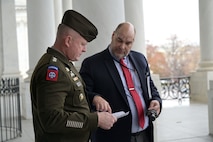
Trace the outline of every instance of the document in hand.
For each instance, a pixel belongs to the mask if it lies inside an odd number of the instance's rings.
[[[118,119],[128,115],[129,114],[129,110],[128,112],[120,111],[118,112],[113,113],[113,117],[114,116]]]

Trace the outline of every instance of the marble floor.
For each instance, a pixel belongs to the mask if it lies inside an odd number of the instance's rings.
[[[208,107],[206,104],[202,104],[194,103],[190,102],[189,99],[183,99],[182,101],[174,100],[168,100],[164,101],[162,113],[156,122],[157,134],[157,142],[213,142],[213,137],[209,135],[208,112]]]

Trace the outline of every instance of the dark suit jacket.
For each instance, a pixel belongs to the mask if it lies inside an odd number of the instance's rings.
[[[80,70],[81,75],[86,84],[90,100],[91,102],[95,95],[99,95],[108,101],[111,107],[113,112],[122,111],[126,112],[131,110],[130,109],[128,102],[121,79],[118,72],[108,48],[107,49],[99,53],[87,58],[83,61],[82,66]],[[131,134],[131,112],[129,115],[125,117],[119,119],[110,130],[105,130],[98,128],[95,135],[94,141],[99,142],[130,142]],[[140,53],[134,51],[130,51],[129,57],[133,65],[137,71],[142,85],[143,95],[147,107],[148,109],[150,101],[147,87],[147,76],[149,76],[149,67],[145,56]],[[161,99],[157,90],[152,80],[150,80],[152,99],[157,100],[161,103]],[[151,120],[150,125],[146,130],[148,135],[150,135],[150,142],[153,141],[153,126]]]

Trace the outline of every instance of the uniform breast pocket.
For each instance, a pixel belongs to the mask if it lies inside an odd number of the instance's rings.
[[[86,98],[83,87],[75,87],[74,89],[74,93],[73,100],[72,101],[74,102],[72,102],[74,106],[76,106],[83,105],[87,103]]]

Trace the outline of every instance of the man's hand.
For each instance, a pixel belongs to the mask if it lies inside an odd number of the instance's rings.
[[[107,130],[112,129],[110,128],[114,126],[113,125],[116,121],[117,123],[117,118],[112,115],[112,113],[106,112],[97,112],[98,116],[98,127],[102,128],[103,129]]]
[[[156,110],[158,116],[160,112],[160,103],[156,100],[152,100],[150,103],[150,105],[148,109],[149,110],[154,110],[152,109]]]
[[[95,105],[97,111],[103,112],[101,111],[103,111],[111,113],[112,111],[110,106],[108,102],[100,96],[95,96],[93,99],[93,105]]]

